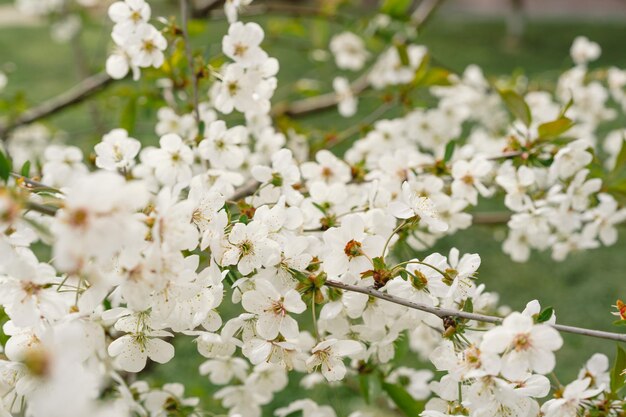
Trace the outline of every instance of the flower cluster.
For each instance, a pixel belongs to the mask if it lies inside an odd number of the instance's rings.
[[[111,36],[116,46],[113,52],[106,61],[106,71],[114,79],[124,78],[131,70],[136,81],[140,76],[140,69],[151,67],[160,68],[164,61],[164,51],[167,46],[167,42],[163,35],[149,22],[151,15],[150,5],[144,0],[124,0],[113,3],[108,10],[109,17],[115,24]]]

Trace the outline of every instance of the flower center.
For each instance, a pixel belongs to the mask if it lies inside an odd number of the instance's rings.
[[[239,43],[234,46],[234,55],[237,56],[241,57],[245,54],[249,47],[243,44]]]
[[[248,240],[246,240],[239,245],[241,252],[243,256],[247,255],[253,252],[253,243]]]
[[[531,346],[531,344],[530,335],[526,333],[524,333],[516,335],[513,341],[513,348],[517,351],[523,351],[528,350]]]
[[[363,255],[363,253],[362,248],[361,250],[362,244],[359,242],[354,240],[350,240],[346,245],[344,249],[344,253],[350,258],[358,257],[359,256]]]

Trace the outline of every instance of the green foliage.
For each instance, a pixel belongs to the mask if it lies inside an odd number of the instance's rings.
[[[574,124],[573,120],[563,116],[553,121],[544,123],[538,126],[538,130],[539,140],[549,140],[558,138],[570,129]]]
[[[30,174],[31,163],[27,160],[22,166],[20,170],[20,175],[22,175],[24,177],[28,177]]]
[[[425,402],[415,400],[406,390],[401,384],[391,384],[383,381],[382,386],[383,390],[387,393],[396,406],[408,417],[418,417],[425,407]]]
[[[536,324],[537,323],[543,323],[548,321],[552,316],[554,312],[554,308],[552,307],[548,307],[539,313],[535,319]]]
[[[394,18],[406,20],[408,18],[408,14],[409,8],[413,2],[412,0],[383,0],[380,8],[380,12],[388,15]]]
[[[499,93],[508,110],[518,119],[523,122],[526,126],[530,126],[532,119],[530,110],[527,104],[523,98],[517,93],[511,90],[500,90]]]
[[[10,158],[4,152],[0,151],[0,178],[6,182],[10,176],[12,168],[12,162]]]
[[[610,387],[612,393],[616,393],[622,389],[626,384],[626,375],[621,374],[626,370],[626,351],[622,347],[618,345],[614,364],[611,373]]]

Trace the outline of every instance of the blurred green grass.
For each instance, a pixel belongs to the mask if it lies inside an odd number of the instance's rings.
[[[463,252],[479,253],[482,258],[479,280],[487,284],[488,290],[500,293],[502,303],[518,310],[523,308],[526,302],[536,298],[545,306],[554,306],[560,323],[617,331],[611,328],[610,306],[619,297],[626,297],[626,243],[622,240],[615,246],[572,255],[566,261],[559,263],[551,261],[548,254],[534,254],[528,263],[514,264],[499,248],[504,228],[479,226],[440,241],[435,249],[444,253],[455,246]],[[611,22],[545,21],[529,22],[523,41],[514,49],[505,42],[506,29],[503,22],[496,20],[450,20],[435,18],[421,35],[421,41],[428,46],[438,64],[459,72],[472,62],[480,65],[488,75],[508,74],[520,70],[547,83],[554,81],[558,73],[570,66],[567,50],[575,36],[584,34],[603,47],[603,55],[596,65],[626,67],[623,40],[626,36],[626,23]],[[9,74],[9,85],[1,96],[8,97],[23,89],[30,104],[36,104],[65,90],[81,79],[73,65],[71,47],[50,41],[48,28],[17,28],[0,28],[0,68]],[[215,391],[206,378],[198,376],[197,367],[204,359],[199,356],[190,338],[180,338],[175,342],[179,353],[174,361],[162,366],[153,366],[150,378],[155,382],[177,381],[185,383],[189,394],[201,397],[210,409],[217,409],[217,404],[207,395]],[[268,48],[271,55],[279,57],[282,66],[279,76],[278,100],[290,96],[294,93],[284,87],[302,77],[322,79],[333,74],[332,66],[313,62],[300,44],[309,40],[296,34],[285,41],[275,42]],[[615,348],[612,343],[565,334],[566,345],[558,354],[559,364],[556,372],[563,382],[573,378],[582,364],[593,352],[600,351],[612,356]],[[68,140],[88,151],[100,138],[84,105],[79,105],[50,118],[48,122],[68,132]],[[354,410],[349,389],[316,388],[308,392],[298,389],[294,379],[286,396],[266,408],[270,410],[302,396],[309,396],[321,402],[333,405],[342,416]],[[102,68],[109,45],[109,27],[102,22],[93,22],[85,29],[88,63],[94,72]],[[334,111],[311,115],[303,124],[314,128],[334,126],[339,130],[359,120],[373,108],[375,100],[367,99],[361,103],[360,114],[347,121],[338,118]],[[124,98],[100,98],[99,102],[105,131],[117,126],[124,103]],[[206,50],[208,41],[212,43],[211,51],[217,50],[224,24],[212,22],[201,30],[195,41],[196,49]],[[157,139],[153,133],[154,111],[147,109],[141,112],[141,122],[137,127],[136,136],[148,143],[155,143]],[[278,30],[285,27],[285,22],[273,17],[263,17],[264,26]],[[415,362],[408,357],[403,360],[409,363]],[[267,35],[272,40],[272,30]],[[123,82],[118,88],[126,88]]]

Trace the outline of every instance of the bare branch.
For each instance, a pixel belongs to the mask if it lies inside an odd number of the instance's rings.
[[[490,225],[505,224],[509,221],[511,217],[511,213],[507,212],[479,212],[475,213],[471,213],[473,218],[473,224]]]
[[[419,5],[413,13],[411,17],[411,20],[418,29],[422,27],[430,18],[434,13],[439,6],[443,3],[443,0],[422,0]]]
[[[280,103],[274,106],[271,113],[272,117],[276,117],[285,115],[294,118],[300,117],[334,107],[338,104],[338,96],[333,92],[317,96],[299,100],[291,103]],[[350,87],[354,95],[360,94],[369,88],[369,70],[352,82]]]
[[[236,189],[233,195],[228,199],[235,201],[241,200],[242,199],[253,194],[254,194],[260,183],[253,179]]]
[[[503,318],[499,317],[461,311],[430,306],[421,303],[417,303],[382,292],[370,287],[361,287],[342,283],[337,281],[327,280],[324,285],[348,291],[357,292],[410,308],[426,312],[434,315],[442,319],[450,317],[462,318],[482,322],[497,324],[501,323]],[[547,324],[561,332],[569,333],[610,340],[621,342],[626,342],[626,334],[621,334],[558,324]]]
[[[67,91],[43,103],[24,112],[12,121],[0,126],[0,138],[6,141],[8,133],[16,128],[36,121],[56,113],[66,108],[79,103],[92,96],[101,90],[114,80],[106,73],[102,72],[85,79],[79,84]]]

